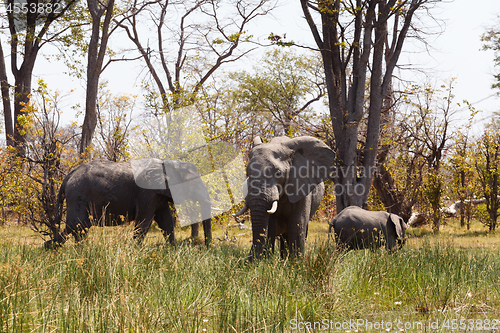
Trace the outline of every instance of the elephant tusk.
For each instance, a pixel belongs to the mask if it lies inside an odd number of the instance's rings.
[[[232,215],[235,217],[239,216],[243,214],[248,210],[248,206],[245,204],[242,209],[238,212]]]
[[[267,211],[270,214],[274,214],[277,210],[278,205],[278,201],[274,200],[276,201],[273,201],[273,203],[271,209]]]
[[[242,189],[242,194],[245,199],[248,194],[248,179],[247,177],[243,184]]]

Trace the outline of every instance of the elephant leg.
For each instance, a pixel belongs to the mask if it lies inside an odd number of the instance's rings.
[[[88,231],[92,225],[91,223],[87,206],[81,203],[68,203],[67,217],[66,222],[66,226],[63,232],[53,241],[63,243],[67,240],[67,235],[71,234],[74,238],[77,243],[81,241],[87,237]]]
[[[270,250],[273,254],[275,250],[275,242],[277,235],[276,224],[274,216],[271,215],[269,219],[268,234],[268,242],[267,246]]]
[[[172,214],[170,207],[167,206],[157,211],[154,218],[158,225],[162,231],[166,241],[175,246],[176,242],[174,228],[175,224],[175,220]]]
[[[303,254],[305,247],[308,225],[308,216],[304,216],[305,214],[309,215],[309,211],[302,210],[298,217],[292,220],[288,227],[288,246],[291,256],[298,256]]]
[[[207,220],[202,221],[202,223],[195,223],[191,225],[191,238],[195,238],[199,237],[199,228],[200,224],[203,224],[203,227],[205,239],[205,244],[208,246],[211,242],[212,238],[211,219],[207,219]]]
[[[199,227],[200,223],[194,223],[192,224],[191,225],[191,238],[195,238],[199,237]],[[175,212],[175,208],[173,205],[172,207]],[[205,224],[204,227],[205,229]],[[206,233],[205,234],[206,236]]]
[[[143,240],[151,225],[153,219],[153,215],[152,214],[148,214],[147,216],[140,218],[140,217],[135,219],[136,223],[134,231],[134,237],[133,235],[134,240],[136,240],[138,244],[141,244]]]
[[[211,219],[208,219],[203,221],[203,226],[205,238],[205,243],[207,246],[211,243],[212,237]]]
[[[191,224],[191,237],[194,238],[198,237],[199,235],[199,224],[201,223],[193,223],[195,224]]]
[[[282,234],[280,237],[280,255],[281,259],[285,259],[289,252],[288,249],[288,243],[286,238],[286,234]]]
[[[397,239],[398,239],[394,225],[388,225],[386,224],[384,232],[387,249],[391,250],[398,247]]]

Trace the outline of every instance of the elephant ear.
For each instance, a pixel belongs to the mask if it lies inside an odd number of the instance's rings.
[[[325,180],[334,169],[335,165],[335,154],[325,143],[318,139],[309,136],[305,136],[281,142],[283,145],[289,148],[292,152],[291,164],[288,173],[287,181],[284,188],[285,192],[288,196],[291,203],[297,202],[309,194],[319,184]]]
[[[133,160],[130,162],[131,164],[135,182],[138,187],[145,189],[162,191],[167,189],[162,161],[157,159],[141,159],[139,160]]]
[[[186,162],[182,162],[174,160],[167,160],[163,162],[164,173],[167,183],[167,192],[159,191],[158,193],[166,195],[173,199],[174,204],[181,204],[187,201],[196,201],[195,197],[198,184],[201,181],[200,176],[196,168],[193,164]]]
[[[263,141],[261,137],[260,136],[256,136],[253,140],[252,148],[259,145],[263,143]]]
[[[389,214],[389,219],[394,225],[397,237],[402,240],[405,236],[405,231],[407,227],[406,223],[404,221],[400,216],[393,214]]]

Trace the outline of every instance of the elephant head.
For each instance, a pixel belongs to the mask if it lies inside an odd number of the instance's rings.
[[[168,198],[173,201],[176,206],[177,211],[188,212],[192,226],[192,236],[198,236],[198,225],[200,212],[204,227],[206,242],[210,242],[211,236],[211,204],[209,193],[202,179],[195,166],[191,163],[172,160],[145,159],[132,161],[132,165],[135,181],[138,186],[144,189],[152,190],[159,194]],[[199,206],[195,204],[199,202]]]
[[[244,189],[246,193],[245,206],[241,212],[250,208],[251,214],[253,237],[253,242],[251,254],[251,258],[260,256],[265,249],[269,226],[270,214],[279,214],[280,205],[288,202],[294,204],[306,197],[315,187],[328,177],[334,166],[334,153],[326,144],[316,138],[304,136],[292,139],[285,137],[278,137],[273,139],[268,143],[263,143],[259,136],[254,141],[247,167],[247,179]]]
[[[395,214],[389,214],[389,217],[387,223],[387,228],[389,228],[393,225],[394,226],[395,236],[396,236],[398,245],[401,246],[404,244],[405,240],[405,232],[407,228],[407,225],[401,217]]]
[[[134,174],[134,178],[136,183],[140,188],[152,190],[161,195],[171,198],[176,205],[182,204],[187,201],[198,202],[201,204],[211,205],[210,198],[208,191],[201,178],[195,166],[191,163],[172,160],[167,160],[163,161],[156,159],[144,159],[142,160],[135,160],[131,161]],[[210,211],[203,213],[203,219],[210,218]]]

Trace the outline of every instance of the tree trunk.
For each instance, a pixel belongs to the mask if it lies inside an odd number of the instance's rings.
[[[306,0],[301,0],[302,9],[315,41],[322,54],[330,113],[335,141],[337,159],[336,164],[337,171],[333,178],[336,186],[337,212],[351,205],[362,207],[366,206],[375,168],[380,127],[380,123],[383,101],[410,25],[415,10],[424,2],[414,1],[399,4],[405,7],[404,15],[395,0],[385,1],[376,0],[364,1],[359,0],[346,2],[340,0],[319,2],[317,7]],[[366,86],[370,86],[367,135],[364,147],[358,146],[359,127],[366,111]],[[354,16],[353,32],[348,32],[338,23],[342,21],[341,15],[347,12]],[[393,40],[387,41],[387,21],[392,15],[396,17]],[[321,25],[316,23],[310,9],[315,10],[321,18]],[[370,81],[367,85],[367,71],[370,67]],[[398,17],[403,17],[404,21],[399,25]],[[384,55],[387,61],[384,67]]]
[[[0,44],[0,87],[2,102],[4,113],[4,122],[5,128],[6,142],[7,146],[14,146],[14,135],[12,113],[11,107],[10,90],[10,86],[8,80],[6,69],[3,50],[2,46]]]
[[[109,27],[112,17],[114,4],[114,0],[108,0],[105,7],[99,7],[99,2],[96,0],[88,0],[88,7],[92,17],[92,33],[89,45],[88,56],[87,79],[86,105],[84,122],[82,128],[82,136],[80,146],[80,156],[85,159],[90,159],[91,155],[89,150],[97,123],[97,98],[99,85],[99,81],[109,36]],[[104,13],[106,14],[102,27],[102,36],[100,36],[101,26],[101,18]]]
[[[28,63],[28,60],[25,60],[21,69],[15,76],[14,101],[14,118],[15,122],[14,131],[14,142],[18,156],[23,157],[26,155],[26,151],[25,144],[26,140],[25,135],[25,130],[22,128],[23,124],[22,117],[26,115],[25,107],[29,104],[30,100],[32,72],[34,63]]]
[[[89,149],[91,146],[94,133],[97,123],[97,100],[99,75],[91,75],[88,71],[87,78],[87,86],[86,99],[85,116],[84,121],[82,127],[82,134],[80,148],[80,154],[83,158],[87,159],[91,158]],[[89,53],[89,59],[90,57],[90,51]],[[88,68],[90,69],[90,63]]]

